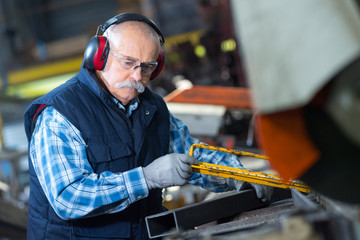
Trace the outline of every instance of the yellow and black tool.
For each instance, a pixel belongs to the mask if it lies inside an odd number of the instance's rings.
[[[294,188],[299,191],[307,193],[310,192],[310,187],[297,180],[293,180],[285,181],[278,176],[254,171],[229,167],[224,166],[202,162],[198,162],[198,165],[191,165],[194,172],[202,174],[211,175],[220,177],[225,178],[230,178],[246,182],[259,184],[271,186],[281,188]],[[269,159],[266,156],[247,152],[224,148],[205,145],[203,144],[195,143],[190,147],[189,154],[191,156],[193,156],[194,148],[202,148],[211,150],[224,152],[232,154],[239,156],[246,156],[263,159]]]

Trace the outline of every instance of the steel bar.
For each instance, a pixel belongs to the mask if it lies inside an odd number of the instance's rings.
[[[279,177],[275,175],[259,172],[229,167],[213,164],[202,162],[198,162],[198,165],[191,165],[194,172],[226,178],[231,178],[237,180],[253,183],[271,186],[281,188],[294,188],[302,192],[310,192],[310,187],[297,180],[293,180],[285,181]],[[244,155],[249,156],[266,159],[266,156],[234,150],[217,147],[209,146],[201,144],[196,143],[191,146],[189,153],[190,156],[193,156],[193,152],[195,147],[204,148],[212,150],[225,152],[237,155]]]
[[[270,205],[263,208],[256,209],[241,213],[232,218],[228,221],[221,222],[218,224],[205,224],[200,226],[193,230],[187,230],[186,232],[190,234],[206,236],[207,235],[219,234],[229,232],[238,231],[251,228],[258,227],[265,224],[272,224],[280,221],[285,217],[296,212],[297,208],[295,207],[291,198],[290,199],[284,200],[277,204]]]
[[[240,192],[231,193],[223,197],[210,200],[194,204],[169,211],[145,217],[145,219],[149,236],[151,238],[161,237],[173,234],[181,230],[190,229],[197,226],[213,221],[227,217],[233,216],[242,212],[266,206],[271,202],[273,202],[285,199],[291,198],[290,191],[278,188],[274,190],[272,198],[270,202],[263,202],[256,197],[256,194],[254,189],[245,190]]]

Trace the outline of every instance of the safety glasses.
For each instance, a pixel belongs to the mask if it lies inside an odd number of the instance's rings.
[[[141,68],[141,72],[146,75],[151,74],[156,68],[158,64],[157,62],[141,62],[140,60],[127,56],[125,56],[117,52],[111,51],[110,52],[112,53],[116,60],[119,65],[125,69],[130,70],[135,70],[139,67]]]

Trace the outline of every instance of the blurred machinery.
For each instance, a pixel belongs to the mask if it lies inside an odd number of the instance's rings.
[[[186,123],[192,135],[201,141],[213,145],[229,148],[240,148],[245,149],[252,148],[253,151],[256,151],[256,140],[254,135],[252,106],[250,92],[248,88],[221,86],[211,86],[191,85],[185,88],[178,88],[163,98],[167,103],[169,110],[177,117]]]
[[[231,1],[235,25],[242,48],[242,52],[254,102],[254,107],[258,112],[256,128],[259,134],[262,149],[270,158],[271,165],[285,179],[300,178],[314,189],[332,198],[352,203],[360,203],[360,198],[358,170],[360,169],[360,130],[359,126],[360,112],[360,31],[359,0],[309,0],[297,1],[277,0],[273,1],[249,0]]]
[[[23,123],[12,122],[10,125],[8,121],[12,118],[8,113],[9,111],[20,110],[17,106],[19,102],[18,100],[9,98],[6,103],[2,102],[0,104],[1,108],[0,117],[0,141],[1,145],[0,152],[0,239],[26,239],[27,211],[27,205],[29,190],[28,186],[27,161],[27,148],[26,141],[24,141],[24,134],[22,130]]]

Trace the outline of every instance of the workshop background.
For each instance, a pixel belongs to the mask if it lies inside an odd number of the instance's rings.
[[[23,125],[23,115],[30,102],[71,78],[80,68],[85,48],[89,39],[96,34],[98,25],[115,15],[125,12],[134,12],[143,14],[152,19],[161,30],[165,38],[165,53],[166,59],[164,69],[160,75],[150,83],[150,88],[163,96],[172,112],[186,123],[195,137],[207,144],[261,154],[254,127],[254,115],[248,80],[246,76],[245,66],[234,20],[231,0],[47,0],[0,0],[0,125],[0,240],[11,239],[25,239],[29,190],[27,143]],[[164,189],[164,205],[170,210],[200,202],[215,197],[207,191],[187,185],[182,187]],[[276,174],[266,159],[244,159],[244,165],[250,169]],[[314,239],[355,239],[360,236],[359,224],[357,222],[357,234],[341,238],[311,238]],[[348,214],[360,220],[360,211],[356,207],[348,209]],[[282,210],[287,213],[294,210],[288,201]],[[252,236],[243,237],[234,239],[253,239]],[[184,235],[182,239],[193,239]],[[252,218],[246,215],[243,219]]]

